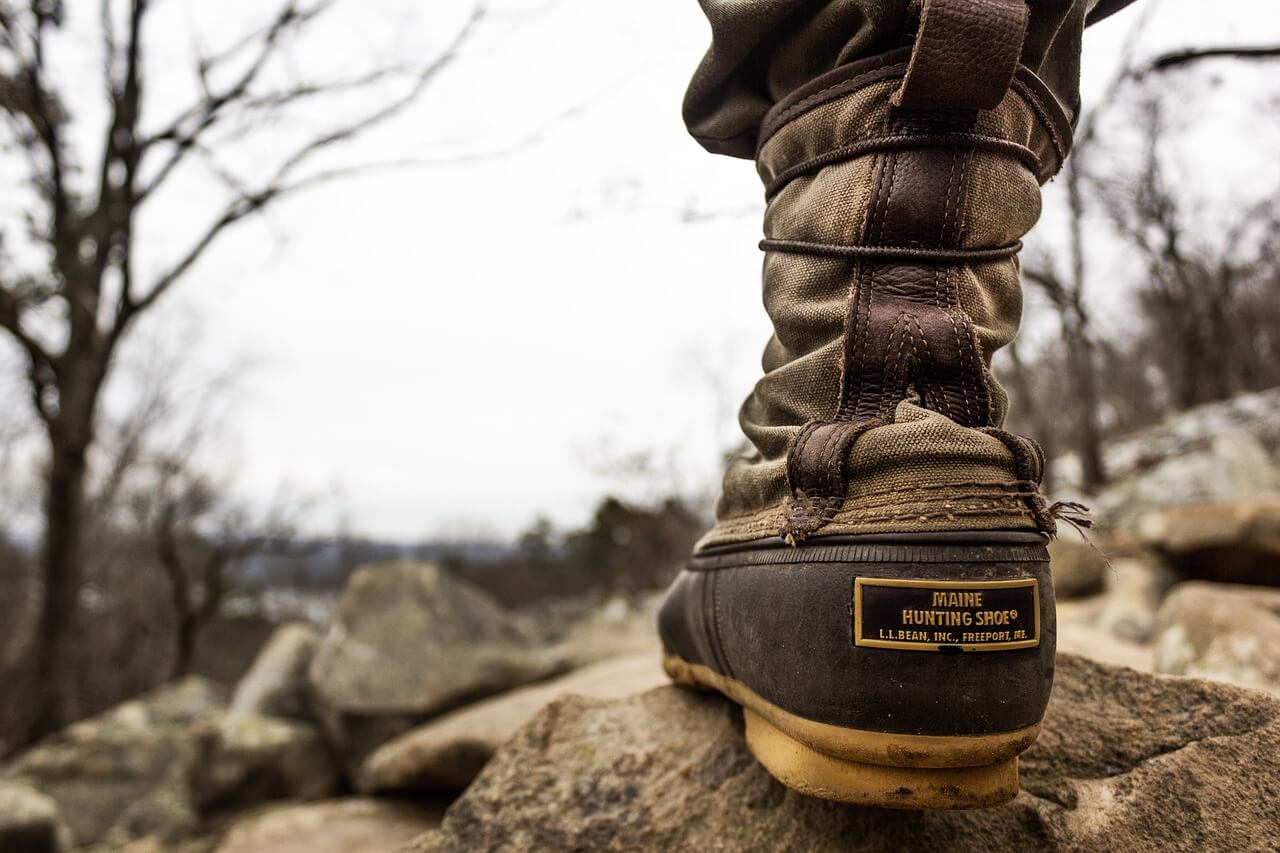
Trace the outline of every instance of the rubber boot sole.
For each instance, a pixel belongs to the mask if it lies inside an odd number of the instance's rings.
[[[676,684],[716,690],[743,707],[747,747],[775,779],[802,794],[845,803],[899,809],[964,809],[996,807],[1014,798],[1019,790],[1018,755],[1030,746],[1039,734],[1039,724],[1008,732],[960,736],[914,735],[846,728],[799,717],[769,702],[740,682],[673,655],[665,655],[663,669]]]

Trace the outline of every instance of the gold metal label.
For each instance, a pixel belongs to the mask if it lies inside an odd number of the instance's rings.
[[[953,581],[857,577],[854,582],[854,642],[856,646],[939,652],[975,652],[1019,649],[1039,646],[1040,640],[1040,598],[1036,578],[984,581]]]

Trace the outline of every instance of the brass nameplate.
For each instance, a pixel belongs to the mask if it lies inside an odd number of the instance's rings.
[[[1039,588],[1035,578],[989,581],[950,581],[857,577],[854,583],[854,641],[856,646],[927,651],[958,651],[969,652],[1019,649],[1038,646],[1040,639],[1040,613]]]

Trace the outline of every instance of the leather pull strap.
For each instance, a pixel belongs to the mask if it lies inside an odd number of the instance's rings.
[[[910,113],[932,111],[958,113],[990,109],[998,105],[1010,87],[1020,55],[1027,25],[1028,11],[1026,0],[924,0],[916,40],[903,82],[892,98],[892,105]]]
[[[788,453],[788,479],[791,495],[789,510],[780,534],[790,545],[796,545],[829,523],[842,504],[848,479],[847,464],[854,443],[867,430],[885,422],[872,418],[859,418],[845,421],[813,421],[805,423]]]

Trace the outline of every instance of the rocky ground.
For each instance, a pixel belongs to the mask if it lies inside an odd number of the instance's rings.
[[[1118,455],[1124,477],[1098,500],[1111,524],[1092,544],[1066,534],[1051,547],[1059,605],[1058,676],[1043,735],[1023,759],[1023,793],[1005,808],[977,812],[921,814],[841,807],[801,797],[773,782],[743,747],[741,713],[718,697],[665,686],[652,620],[657,598],[591,605],[568,601],[539,612],[509,612],[484,593],[427,564],[400,563],[369,567],[356,573],[325,630],[295,623],[279,629],[232,692],[193,676],[68,728],[0,766],[0,853],[63,851],[217,853],[430,850],[763,849],[1280,850],[1280,473],[1273,420],[1239,416],[1220,431],[1225,414],[1210,406],[1208,414],[1159,428],[1144,455],[1136,438]],[[1179,482],[1214,472],[1220,482]],[[1246,414],[1271,404],[1245,401]]]

